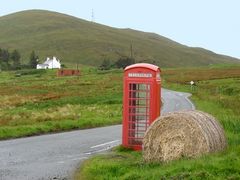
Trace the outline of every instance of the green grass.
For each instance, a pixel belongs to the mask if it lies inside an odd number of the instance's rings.
[[[130,46],[132,43],[133,49],[133,54],[137,61],[145,61],[156,64],[162,67],[204,66],[212,64],[227,63],[237,63],[236,59],[230,57],[219,55],[209,51],[199,48],[192,48],[185,46],[159,35],[153,33],[149,33],[128,29],[121,29],[113,28],[62,14],[48,11],[36,10],[30,10],[16,13],[0,17],[0,30],[1,48],[12,50],[17,49],[22,56],[22,62],[28,62],[30,54],[34,49],[42,62],[48,56],[57,56],[62,62],[68,66],[76,65],[77,63],[98,66],[105,58],[115,62],[121,56],[130,56]]]
[[[228,149],[223,152],[206,155],[196,159],[182,159],[167,163],[157,164],[159,163],[147,164],[143,162],[142,156],[141,152],[137,152],[125,149],[120,146],[116,148],[109,153],[104,155],[99,155],[85,161],[83,165],[76,174],[76,179],[85,179],[92,180],[96,179],[100,180],[107,179],[125,180],[150,179],[209,179],[240,179],[240,107],[240,75],[232,77],[229,77],[232,68],[226,67],[214,67],[213,69],[203,68],[198,68],[191,71],[190,69],[186,70],[187,74],[183,69],[164,70],[164,86],[176,90],[181,90],[193,93],[192,99],[198,109],[209,113],[216,117],[224,127],[228,142]],[[193,92],[186,83],[190,78],[194,78],[198,79],[197,87]],[[202,75],[202,72],[208,73],[208,78]],[[220,79],[215,78],[217,73]],[[240,74],[240,69],[238,66],[238,71]],[[203,80],[199,80],[202,76]],[[221,73],[218,72],[220,68]]]
[[[89,67],[83,67],[81,70],[81,76],[77,77],[57,77],[55,70],[40,71],[36,70],[28,70],[13,72],[0,72],[0,102],[0,139],[6,139],[55,132],[65,131],[75,129],[89,128],[122,123],[122,70],[98,71],[96,69]],[[15,74],[21,74],[20,77],[16,77]]]
[[[134,180],[141,179],[204,179],[239,179],[240,177],[239,171],[240,161],[240,149],[238,146],[237,148],[220,153],[212,155],[204,156],[200,158],[196,159],[183,159],[176,161],[171,162],[167,164],[145,164],[142,160],[141,153],[132,151],[128,152],[122,151],[117,149],[107,155],[99,155],[95,157],[85,161],[81,170],[81,174],[76,175],[76,179],[86,179],[93,180],[112,179],[121,180],[130,179]]]

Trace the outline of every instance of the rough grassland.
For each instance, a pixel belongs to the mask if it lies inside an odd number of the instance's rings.
[[[88,128],[121,123],[122,109],[122,70],[116,70],[105,72],[98,72],[95,68],[82,69],[82,75],[78,77],[56,77],[56,71],[51,70],[45,71],[30,70],[15,72],[0,72],[0,139],[4,139],[25,136],[54,132],[64,131],[74,129]],[[21,74],[21,76],[17,78],[16,74]]]
[[[117,179],[115,180],[131,179],[184,179],[240,179],[240,105],[240,67],[214,67],[216,68],[192,69],[179,69],[163,70],[164,83],[165,87],[177,90],[192,92],[193,94],[192,98],[198,109],[209,113],[216,117],[224,127],[228,142],[228,149],[224,152],[207,155],[197,159],[183,159],[164,164],[144,164],[142,157],[141,152],[136,152],[119,147],[113,150],[110,154],[104,155],[99,155],[86,161],[77,174],[75,179],[86,179],[90,180],[97,179]],[[191,91],[189,85],[189,80],[197,80],[197,87]]]

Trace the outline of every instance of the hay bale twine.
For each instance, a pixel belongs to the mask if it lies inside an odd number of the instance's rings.
[[[206,113],[199,111],[193,110],[188,111],[180,111],[167,114],[156,119],[148,129],[145,134],[143,140],[143,157],[146,162],[166,162],[178,159],[182,157],[197,157],[203,154],[220,151],[226,148],[227,144],[223,129],[217,120],[212,116]]]

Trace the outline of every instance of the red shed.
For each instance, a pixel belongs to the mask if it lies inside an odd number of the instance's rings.
[[[80,70],[74,69],[59,69],[57,72],[57,76],[79,76],[80,74]]]
[[[145,63],[141,63],[137,64],[131,65],[125,68],[124,73],[123,101],[123,121],[122,142],[123,146],[132,148],[135,150],[142,150],[142,141],[144,134],[149,126],[156,118],[160,116],[161,100],[161,87],[160,68],[154,65]]]

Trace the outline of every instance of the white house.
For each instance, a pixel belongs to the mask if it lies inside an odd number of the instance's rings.
[[[54,56],[51,60],[48,56],[47,59],[43,64],[37,64],[37,67],[35,68],[40,69],[53,69],[55,68],[60,69],[61,67],[61,65],[60,60],[55,57]]]

